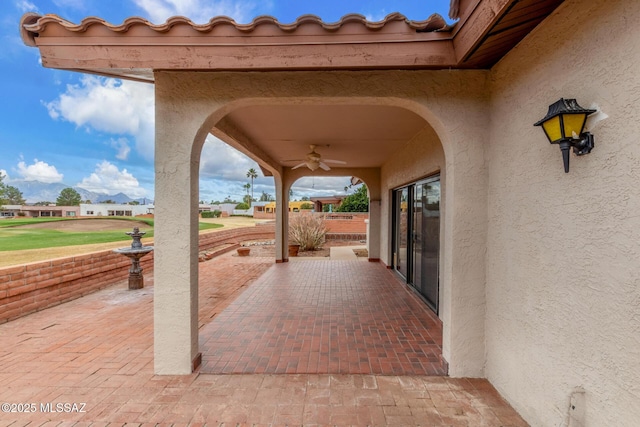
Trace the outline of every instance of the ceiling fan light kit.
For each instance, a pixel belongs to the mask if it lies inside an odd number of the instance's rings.
[[[298,162],[302,162],[291,168],[296,169],[305,166],[312,171],[314,171],[320,168],[328,172],[331,168],[326,163],[341,164],[347,164],[344,161],[327,159],[322,159],[321,155],[315,151],[316,145],[310,145],[311,152],[306,155],[306,159],[292,160]]]

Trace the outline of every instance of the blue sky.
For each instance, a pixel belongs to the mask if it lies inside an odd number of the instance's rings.
[[[212,16],[227,15],[244,24],[259,15],[272,15],[282,22],[292,22],[302,14],[316,14],[329,23],[348,13],[361,13],[371,20],[382,20],[388,13],[399,12],[414,20],[422,20],[437,12],[447,19],[449,0],[315,0],[27,0],[0,0],[0,86],[4,99],[0,106],[0,171],[6,176],[5,182],[19,187],[22,181],[61,183],[105,194],[125,193],[131,197],[154,197],[153,146],[154,130],[153,87],[148,84],[130,82],[43,68],[40,64],[39,50],[24,46],[19,36],[18,23],[24,12],[53,13],[75,23],[89,16],[97,16],[117,25],[129,16],[141,16],[155,23],[164,22],[169,16],[184,15],[198,23],[207,22]],[[221,200],[228,196],[240,200],[243,196],[247,170],[252,167],[259,171],[255,163],[211,136],[205,145],[201,160],[200,198],[206,201]],[[294,198],[304,195],[325,195],[342,192],[349,178],[303,178],[294,185]],[[274,194],[273,179],[260,176],[254,183],[256,197],[263,191]]]

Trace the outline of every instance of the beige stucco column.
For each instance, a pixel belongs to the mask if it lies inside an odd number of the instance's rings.
[[[198,195],[199,149],[196,156],[192,151],[195,136],[198,130],[197,122],[186,119],[175,105],[175,99],[170,86],[166,88],[162,78],[156,78],[155,192],[155,216],[154,239],[155,243],[154,278],[154,369],[156,374],[178,375],[191,373],[198,358]]]
[[[366,177],[361,177],[367,186],[369,199],[369,223],[367,227],[367,241],[368,257],[370,261],[379,261],[381,250],[381,223],[382,219],[381,215],[382,211],[380,169],[376,169],[370,170]]]
[[[276,263],[284,262],[288,260],[288,213],[289,191],[290,186],[286,187],[282,178],[276,175],[274,176],[276,197],[276,237],[275,241],[276,249]]]

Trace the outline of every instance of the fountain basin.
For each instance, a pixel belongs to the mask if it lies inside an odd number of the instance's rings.
[[[140,265],[140,259],[145,255],[153,250],[153,246],[143,246],[140,239],[146,232],[140,232],[138,227],[134,227],[132,232],[124,233],[132,237],[133,241],[131,247],[119,248],[112,251],[115,253],[121,254],[131,259],[131,266],[129,270],[129,275],[128,288],[131,290],[140,289],[144,287],[143,270]]]

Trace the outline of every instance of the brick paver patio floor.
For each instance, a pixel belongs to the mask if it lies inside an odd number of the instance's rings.
[[[201,372],[212,373],[332,373],[402,375],[446,375],[446,368],[441,360],[442,328],[440,320],[394,274],[378,263],[373,264],[357,261],[297,260],[269,270],[212,322],[201,330],[203,361]]]
[[[409,298],[404,309],[393,298],[407,291],[401,288],[392,293],[394,278],[377,264],[361,263],[363,270],[351,265],[307,265],[315,260],[274,265],[272,259],[232,257],[229,253],[200,265],[200,339],[204,363],[200,371],[188,376],[154,376],[153,371],[153,281],[148,271],[146,288],[128,292],[125,281],[95,294],[0,325],[0,405],[0,426],[175,426],[198,425],[217,426],[322,425],[523,426],[527,425],[486,381],[410,374],[374,375],[376,371],[393,352],[409,360],[391,369],[429,369],[433,356],[422,354],[430,363],[415,363],[417,343],[431,347],[438,339],[415,331],[431,325],[416,312],[417,300]],[[228,360],[223,367],[265,367],[277,372],[295,367],[296,374],[214,374],[217,363],[211,353],[219,351],[217,340],[226,340],[225,327],[250,307],[262,307],[263,337],[246,325],[240,327],[239,343],[229,342],[249,363],[242,365],[223,352],[218,356]],[[385,303],[366,311],[363,285],[351,285],[364,276],[366,284],[386,275],[381,289]],[[311,271],[325,271],[332,278],[324,289],[312,284]],[[363,362],[372,355],[366,347],[387,340],[375,350],[379,362]],[[322,341],[325,325],[331,336],[326,347],[317,343],[317,327]],[[284,295],[286,281],[296,280],[291,296]],[[306,354],[306,362],[293,362],[300,351]],[[255,357],[264,350],[270,354],[265,366],[263,356]],[[286,317],[277,312],[277,305],[288,311]],[[379,318],[386,305],[395,308]],[[314,365],[311,353],[317,353],[318,365]],[[284,338],[268,338],[273,332]],[[307,373],[326,369],[328,373]],[[337,284],[346,280],[344,290]]]

